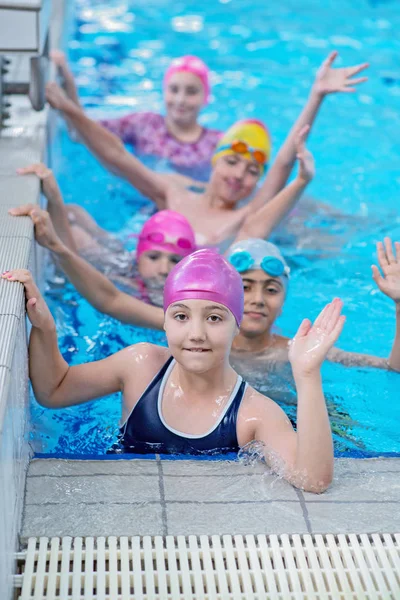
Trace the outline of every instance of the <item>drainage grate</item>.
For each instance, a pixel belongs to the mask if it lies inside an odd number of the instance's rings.
[[[20,600],[185,600],[233,600],[240,599],[309,600],[313,599],[336,600],[395,600],[400,598],[400,534],[347,535],[286,535],[252,535],[139,537],[29,538],[28,549],[18,554],[19,574],[15,576],[16,598]]]

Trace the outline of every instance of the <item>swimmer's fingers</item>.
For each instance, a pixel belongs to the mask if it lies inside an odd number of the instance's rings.
[[[396,260],[399,264],[400,262],[400,242],[395,241],[397,242],[395,242]]]
[[[332,51],[328,56],[322,63],[320,68],[321,70],[324,69],[330,68],[338,55],[338,51]]]
[[[48,212],[36,205],[30,204],[8,210],[12,216],[29,216],[33,223],[35,230],[35,240],[41,245],[47,248],[52,249],[60,241],[57,235]]]
[[[329,334],[329,340],[331,347],[335,344],[339,337],[343,329],[346,320],[346,316],[342,315],[340,315],[337,320],[334,326]]]
[[[13,216],[31,216],[33,211],[37,208],[37,205],[36,205],[29,203],[30,204],[20,205],[22,206],[12,208],[8,210],[8,213]]]
[[[331,320],[334,309],[334,303],[328,303],[317,318],[313,326],[320,331],[325,332],[327,329]]]
[[[21,168],[17,169],[17,173],[21,175],[33,174],[37,175],[40,179],[44,179],[52,174],[52,171],[45,164],[41,163],[37,163]]]
[[[369,63],[365,62],[354,66],[346,68],[346,76],[349,78],[353,77],[357,74],[369,67]],[[360,82],[365,81],[369,78],[366,77],[362,77],[364,78],[360,78]],[[356,80],[353,80],[354,84]]]
[[[381,291],[384,291],[385,285],[385,280],[382,276],[380,272],[378,267],[375,265],[371,265],[372,272],[372,276],[376,284],[377,284]]]
[[[381,268],[384,273],[385,269],[389,266],[389,262],[388,258],[386,254],[385,248],[382,242],[378,242],[376,247],[377,251],[377,256],[379,265]]]
[[[367,76],[362,78],[354,79],[349,79],[345,81],[342,87],[338,88],[339,93],[340,92],[347,93],[353,93],[357,91],[355,87],[348,87],[351,86],[355,86],[368,80]]]
[[[59,50],[52,50],[49,54],[50,58],[54,64],[58,67],[61,67],[67,64],[65,53]]]
[[[25,269],[15,269],[4,272],[1,277],[10,281],[15,281],[23,284],[25,288],[25,291],[27,299],[34,297],[40,296],[40,293],[33,279],[32,275],[30,271]]]
[[[336,329],[341,317],[341,311],[343,307],[343,302],[339,298],[335,298],[331,303],[329,311],[325,314],[324,330],[328,336],[331,336]]]
[[[368,81],[368,77],[360,77],[362,78],[350,79],[347,81],[347,85],[357,85],[364,82]]]
[[[389,237],[385,237],[384,240],[384,244],[385,248],[386,256],[388,260],[389,264],[393,264],[397,262],[396,257],[393,251],[392,242],[392,241]]]
[[[49,82],[46,86],[46,97],[49,103],[53,108],[61,110],[65,104],[68,99],[65,93],[59,85],[55,82]]]
[[[46,213],[43,209],[36,205],[28,204],[19,207],[13,208],[8,211],[10,215],[15,216],[29,216],[32,220],[35,226],[41,221]]]
[[[396,281],[391,280],[381,275],[381,273],[376,265],[371,265],[372,272],[372,276],[376,284],[382,293],[386,295],[397,302],[400,298],[400,289]]]
[[[23,269],[15,269],[2,274],[2,278],[7,279],[11,282],[18,282],[24,285],[25,295],[27,302],[26,307],[29,319],[34,327],[45,329],[51,329],[54,325],[54,320],[34,280],[30,271]]]
[[[322,328],[323,324],[325,321],[326,314],[329,310],[331,305],[330,303],[324,307],[315,320],[313,324],[313,327],[318,328]]]

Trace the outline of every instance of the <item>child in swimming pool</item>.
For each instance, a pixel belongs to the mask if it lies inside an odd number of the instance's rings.
[[[99,227],[89,215],[79,206],[64,205],[61,194],[52,172],[43,165],[39,164],[20,169],[19,173],[23,175],[35,174],[42,182],[42,190],[48,201],[49,214],[34,205],[26,205],[8,211],[13,216],[30,216],[34,221],[36,238],[39,243],[50,249],[60,265],[81,294],[97,309],[125,321],[131,317],[133,324],[138,324],[138,303],[130,301],[130,296],[119,290],[105,277],[92,268],[76,252],[80,253],[102,270],[106,267],[107,275],[129,290],[142,281],[142,298],[150,301],[158,306],[162,304],[162,286],[166,273],[174,266],[172,261],[194,250],[194,233],[184,216],[166,209],[157,213],[144,225],[141,236],[152,238],[151,251],[161,257],[154,261],[154,256],[142,255],[143,243],[138,244],[138,277],[133,277],[133,272],[126,272],[126,265],[132,264],[132,256],[121,247],[115,248],[115,239]],[[270,202],[271,218],[268,222],[258,220],[257,215],[251,215],[237,235],[268,235],[272,225],[281,218],[286,206],[293,204],[298,196],[297,186],[288,186]],[[298,180],[309,182],[314,174],[314,163],[312,155],[305,148],[304,139],[306,127],[297,140],[297,155],[299,162]],[[154,235],[163,236],[166,229],[170,229],[177,244],[165,248],[154,242]],[[161,328],[163,322],[161,313],[155,314],[152,319],[150,307],[142,310],[146,316],[145,323]],[[247,134],[260,134],[260,128],[266,142],[267,136],[257,123],[255,131],[252,123]],[[218,152],[229,157],[233,150],[221,148]],[[71,227],[67,215],[73,210],[73,222]],[[121,262],[125,268],[124,276],[119,276]],[[181,241],[185,241],[184,247],[178,247]],[[149,268],[154,278],[149,280]]]
[[[121,139],[124,143],[134,146],[139,155],[154,155],[168,159],[178,170],[184,168],[199,175],[209,172],[210,159],[223,132],[201,126],[198,122],[198,117],[201,110],[208,103],[211,89],[208,68],[200,58],[188,55],[174,59],[164,75],[164,100],[166,116],[148,111],[128,114],[118,118],[99,120],[100,124]],[[64,81],[65,90],[69,98],[81,109],[81,106],[72,73],[67,63],[64,53],[53,50],[51,57]]]
[[[281,373],[290,384],[292,375],[287,369],[290,338],[273,333],[272,328],[283,307],[287,295],[289,280],[289,269],[278,247],[264,239],[248,238],[237,242],[228,249],[226,255],[241,275],[244,287],[245,309],[239,333],[233,342],[231,360],[237,371],[247,377],[268,371]],[[55,232],[48,214],[37,207],[12,209],[13,214],[19,211],[32,217],[35,224],[35,237],[40,244],[52,251],[61,267],[78,290],[95,308],[125,323],[141,325],[136,299],[115,287],[108,279],[68,249]],[[396,241],[394,252],[389,237],[377,244],[378,263],[383,273],[382,278],[377,266],[373,266],[373,277],[380,290],[395,302],[396,332],[389,359],[370,355],[345,351],[337,348],[331,348],[326,359],[349,367],[362,366],[400,371],[400,243]],[[146,325],[160,330],[163,325],[162,310],[149,306],[144,313]]]
[[[291,201],[275,200],[287,181],[296,158],[296,143],[300,130],[306,138],[310,129],[304,127],[312,125],[324,97],[330,93],[356,90],[353,86],[365,81],[365,77],[350,79],[355,75],[366,68],[367,64],[341,69],[333,69],[332,65],[337,53],[332,53],[323,64],[318,73],[308,102],[280,150],[263,183],[250,202],[238,209],[238,203],[247,199],[255,192],[258,181],[264,173],[269,159],[271,145],[268,132],[262,124],[253,120],[245,120],[234,125],[220,140],[213,158],[213,170],[206,190],[198,194],[190,189],[194,182],[186,178],[176,179],[154,172],[126,151],[120,140],[98,124],[91,120],[71,101],[55,83],[48,84],[47,95],[49,103],[71,121],[85,143],[112,172],[126,179],[146,196],[154,202],[158,209],[170,208],[184,214],[195,230],[198,245],[217,245],[221,251],[231,243],[240,229],[247,226],[249,219],[271,223],[271,230],[292,207],[309,182],[297,177],[286,189]]]
[[[292,374],[285,367],[288,363],[289,338],[272,333],[272,327],[283,306],[287,293],[289,277],[288,268],[278,248],[269,242],[255,238],[246,238],[237,242],[228,249],[227,256],[241,273],[245,291],[245,311],[239,334],[234,340],[231,357],[236,369],[247,377],[270,370],[274,372],[280,371],[290,382]],[[48,214],[36,206],[24,206],[11,210],[10,214],[31,216],[35,224],[35,235],[38,242],[52,251],[61,267],[78,290],[95,308],[123,322],[140,326],[142,317],[145,326],[161,329],[163,325],[162,310],[150,307],[144,307],[133,297],[118,289],[104,276],[76,255],[69,239],[65,239],[65,232],[69,230],[69,223],[61,216],[66,211],[60,195],[56,200],[58,188],[50,171],[43,166],[28,167],[24,172],[45,173],[43,192],[48,197],[50,214],[55,223],[55,232]],[[363,366],[400,371],[400,251],[398,241],[393,252],[390,239],[385,237],[384,244],[377,243],[378,262],[385,276],[379,276],[378,268],[374,265],[373,276],[380,290],[394,300],[396,309],[396,333],[391,353],[388,360],[375,356],[345,351],[335,348],[328,353],[328,360],[348,366]],[[193,250],[194,233],[187,222],[182,223],[173,218],[176,241],[180,236],[192,241],[186,252]],[[165,212],[167,217],[158,224],[162,231],[169,224],[170,211],[160,211],[144,227],[142,233],[159,234],[158,228],[147,226]],[[238,234],[238,238],[247,234],[264,233],[262,223],[255,222],[252,230]],[[282,271],[277,275],[264,269],[268,257],[268,264],[276,262]],[[149,247],[159,253],[170,248],[162,248],[153,240]],[[304,157],[305,162],[312,168],[312,157]],[[176,250],[184,257],[185,248]],[[150,281],[149,295],[154,297]],[[174,262],[169,260],[169,272]],[[152,268],[160,270],[156,262]],[[302,146],[300,154],[306,152]],[[146,243],[150,242],[146,234]]]
[[[289,268],[276,245],[261,239],[244,239],[232,245],[226,254],[227,259],[241,275],[244,288],[244,313],[239,333],[233,341],[231,356],[232,362],[240,373],[248,373],[258,371],[264,373],[268,366],[275,371],[288,363],[291,339],[273,333],[272,328],[283,307],[287,295],[289,280]],[[370,355],[344,351],[337,348],[331,348],[327,354],[327,360],[349,366],[364,366],[400,371],[400,243],[396,242],[394,251],[390,238],[385,238],[384,243],[377,242],[378,263],[383,273],[382,277],[377,266],[373,266],[373,277],[380,290],[394,301],[396,316],[396,333],[391,352],[388,359]],[[340,301],[336,298],[333,302],[339,305]]]
[[[291,345],[289,354],[298,392],[297,427],[296,433],[282,410],[270,399],[246,385],[230,366],[229,357],[232,342],[238,331],[243,313],[243,287],[240,275],[223,257],[211,250],[199,250],[185,258],[171,271],[166,282],[164,299],[165,327],[169,348],[163,348],[149,344],[136,344],[101,361],[69,367],[59,352],[54,320],[29,272],[23,270],[15,271],[9,280],[23,282],[27,301],[27,312],[32,325],[29,348],[30,376],[37,400],[44,406],[59,408],[81,403],[119,391],[123,393],[121,446],[124,451],[155,451],[189,453],[209,451],[235,451],[255,439],[264,443],[266,462],[295,486],[316,493],[324,491],[333,479],[333,448],[329,422],[322,389],[320,367],[327,353],[340,335],[344,322],[338,303],[328,304],[313,325],[307,319],[303,321]]]
[[[138,299],[119,291],[109,280],[98,272],[78,254],[87,252],[86,237],[91,241],[89,248],[103,267],[107,265],[111,278],[141,298],[158,306],[162,306],[162,292],[166,277],[175,264],[184,257],[195,250],[194,232],[185,218],[178,213],[167,210],[158,212],[146,221],[139,234],[136,252],[123,251],[122,243],[120,248],[110,248],[110,242],[118,242],[98,227],[100,233],[89,235],[83,228],[70,224],[68,214],[69,208],[64,204],[60,190],[51,170],[42,164],[35,164],[18,171],[24,174],[34,174],[41,180],[42,190],[48,201],[48,212],[33,204],[9,210],[10,214],[30,216],[35,226],[36,236],[44,246],[50,249],[79,291],[96,307],[100,308],[106,299],[110,315],[116,310],[123,310],[124,298],[129,298],[132,322],[143,326],[161,328],[163,320],[161,308],[152,310]],[[125,267],[125,276],[118,275],[121,264]],[[93,227],[93,221],[88,226]]]

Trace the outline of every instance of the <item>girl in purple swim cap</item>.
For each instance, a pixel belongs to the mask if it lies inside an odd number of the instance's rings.
[[[183,259],[168,275],[165,293],[165,329],[169,346],[165,348],[146,343],[133,345],[103,360],[70,367],[59,353],[54,320],[29,272],[18,269],[5,278],[23,283],[27,301],[27,312],[32,325],[30,340],[30,376],[37,401],[46,407],[59,408],[86,402],[121,390],[123,397],[122,419],[119,442],[113,450],[118,452],[213,453],[236,452],[254,440],[262,443],[267,464],[296,487],[319,494],[331,484],[333,473],[333,444],[321,381],[320,366],[340,334],[344,320],[337,305],[328,304],[313,325],[308,319],[303,321],[291,345],[289,355],[298,392],[297,433],[292,427],[287,417],[275,402],[251,388],[230,366],[229,355],[233,339],[237,335],[243,312],[243,287],[240,275],[225,258],[210,250],[199,250]]]

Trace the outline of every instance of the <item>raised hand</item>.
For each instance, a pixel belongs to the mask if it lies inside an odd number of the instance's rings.
[[[337,340],[342,330],[346,318],[340,314],[343,304],[340,299],[335,298],[332,302],[326,305],[313,324],[309,319],[303,320],[294,338],[290,343],[289,352],[289,357],[295,377],[306,377],[318,373],[321,366],[328,352]]]
[[[400,242],[394,242],[394,251],[391,239],[388,237],[384,237],[384,243],[380,242],[377,243],[377,249],[378,263],[383,273],[383,277],[376,265],[372,265],[372,276],[381,291],[396,303],[400,303]]]
[[[329,55],[323,62],[317,72],[316,78],[313,87],[316,92],[322,95],[338,92],[352,93],[356,91],[355,86],[368,80],[367,77],[352,78],[356,75],[367,68],[370,64],[364,63],[353,66],[341,68],[332,68],[332,65],[338,54],[338,51],[332,51]]]
[[[17,169],[17,173],[21,175],[26,175],[33,174],[37,176],[40,180],[43,193],[45,195],[49,202],[56,200],[62,199],[60,190],[56,180],[53,174],[52,170],[42,163],[36,163],[23,168]]]
[[[19,282],[24,285],[25,295],[27,301],[26,308],[29,319],[31,322],[33,327],[43,330],[55,330],[55,325],[54,320],[48,307],[34,281],[30,272],[24,269],[17,269],[15,270],[7,271],[2,274],[2,278],[10,281],[11,282]]]
[[[41,245],[53,251],[63,245],[55,230],[49,213],[36,205],[29,204],[11,209],[8,211],[11,216],[29,216],[32,220],[35,230],[35,240]]]
[[[310,127],[309,125],[305,125],[299,132],[298,136],[296,140],[296,156],[299,162],[299,170],[298,175],[303,181],[307,183],[313,179],[315,175],[315,165],[314,158],[310,151],[306,148],[305,143]]]

